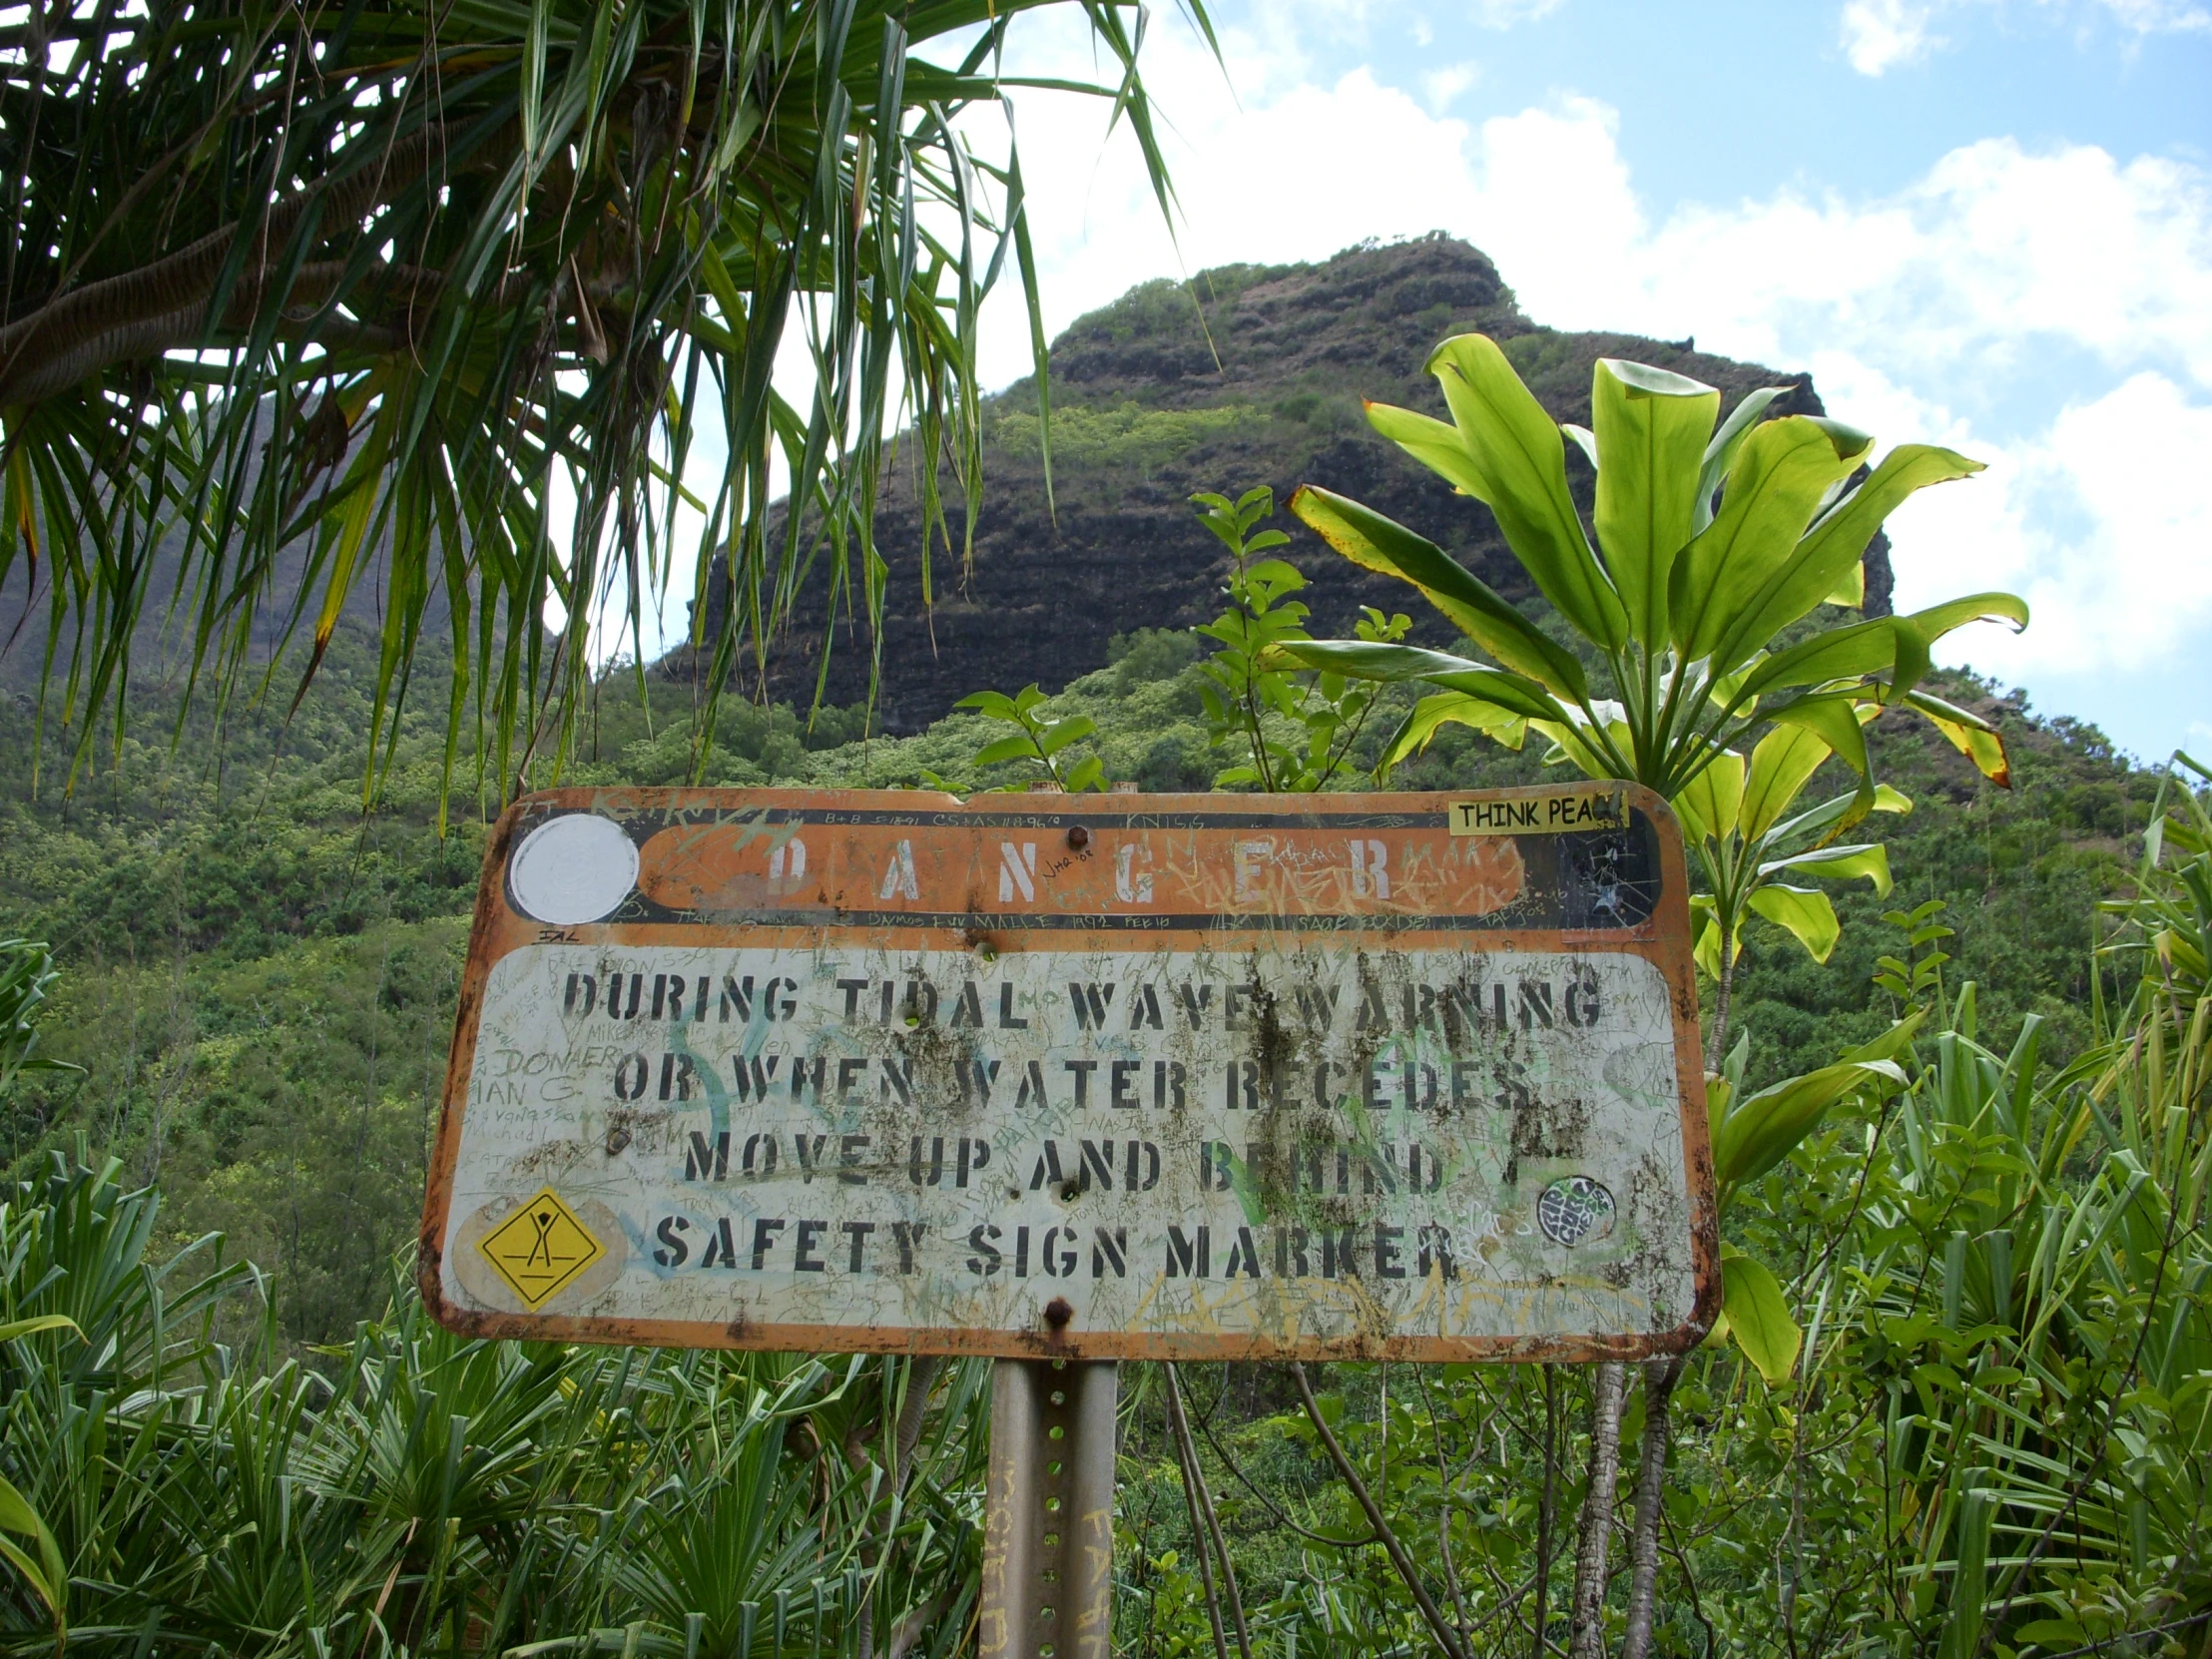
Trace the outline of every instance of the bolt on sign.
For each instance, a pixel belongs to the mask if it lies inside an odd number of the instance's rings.
[[[1687,1345],[1717,1306],[1719,1279],[1681,838],[1666,805],[1635,786],[1580,786],[1453,795],[1093,797],[731,790],[561,791],[524,799],[500,820],[486,857],[423,1228],[423,1292],[449,1326],[484,1335],[798,1350],[884,1350],[1079,1359],[1383,1356],[1415,1360],[1626,1357]]]

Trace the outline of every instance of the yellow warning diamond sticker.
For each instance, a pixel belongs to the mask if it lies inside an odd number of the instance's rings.
[[[548,1186],[523,1205],[480,1241],[478,1250],[528,1307],[533,1310],[584,1273],[606,1253],[600,1241]]]

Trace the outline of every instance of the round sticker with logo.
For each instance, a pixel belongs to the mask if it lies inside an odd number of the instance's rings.
[[[1588,1176],[1574,1176],[1555,1179],[1544,1188],[1536,1204],[1537,1219],[1542,1232],[1554,1242],[1570,1248],[1583,1243],[1601,1241],[1611,1233],[1616,1215],[1616,1201],[1607,1187]]]

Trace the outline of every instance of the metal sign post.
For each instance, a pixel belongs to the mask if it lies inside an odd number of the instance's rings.
[[[1046,1362],[1002,1359],[995,1364],[978,1644],[980,1659],[1108,1659],[1111,1649],[1112,1526],[1116,1457],[1117,1367],[1111,1362]]]
[[[994,1420],[984,1636],[986,1654],[1105,1654],[1117,1359],[1626,1360],[1687,1347],[1709,1325],[1720,1291],[1682,846],[1666,805],[1635,786],[1583,786],[1454,795],[942,798],[910,792],[567,791],[525,799],[503,816],[488,846],[420,1243],[423,1295],[441,1321],[470,1334],[575,1341],[998,1357]]]

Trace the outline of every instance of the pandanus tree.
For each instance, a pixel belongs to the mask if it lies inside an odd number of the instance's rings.
[[[178,625],[196,683],[228,695],[269,632],[310,626],[316,661],[357,586],[373,580],[382,618],[378,715],[388,715],[436,624],[435,604],[451,615],[449,756],[470,739],[502,788],[535,759],[559,758],[592,668],[588,625],[606,615],[635,634],[694,553],[696,617],[711,573],[729,584],[719,638],[696,640],[720,685],[744,658],[759,668],[780,629],[821,629],[825,616],[795,617],[811,562],[832,567],[827,588],[857,608],[880,604],[886,569],[871,537],[875,485],[889,432],[903,426],[917,455],[930,547],[965,546],[935,490],[941,463],[973,527],[979,452],[977,309],[1009,262],[1029,291],[1029,320],[1042,371],[1024,179],[1008,125],[994,138],[985,117],[1037,83],[1000,72],[1009,31],[1078,0],[398,0],[298,9],[254,0],[42,0],[0,33],[0,179],[14,231],[0,252],[0,588],[45,586],[48,672],[83,743],[110,710],[118,720],[141,619],[163,614]],[[1167,187],[1138,70],[1139,8],[1118,0],[1079,0],[1114,71],[1099,86],[1052,83],[1112,99],[1134,133],[1165,205]],[[779,353],[803,360],[811,390],[774,374]],[[772,495],[795,507],[771,530]]]
[[[1714,975],[1726,986],[1747,917],[1768,914],[1824,956],[1834,915],[1825,895],[1781,880],[1788,871],[1889,880],[1880,848],[1836,841],[1886,800],[1874,777],[1863,727],[1884,708],[1922,715],[1994,781],[2007,781],[2002,741],[1989,723],[1921,689],[1936,641],[1971,620],[2027,621],[2025,603],[2006,593],[1980,593],[1906,615],[1834,620],[1822,609],[1864,606],[1864,552],[1889,513],[1918,489],[1979,472],[1981,464],[1936,445],[1901,444],[1876,461],[1873,437],[1830,418],[1768,415],[1787,387],[1746,395],[1723,421],[1718,390],[1656,366],[1602,359],[1594,366],[1591,430],[1555,423],[1487,336],[1446,339],[1429,358],[1452,419],[1370,403],[1374,428],[1493,513],[1510,551],[1573,639],[1564,643],[1425,537],[1357,502],[1310,484],[1293,495],[1292,511],[1349,560],[1415,586],[1481,653],[1472,658],[1393,641],[1279,641],[1271,664],[1429,687],[1383,751],[1382,771],[1421,749],[1445,723],[1468,724],[1517,749],[1532,731],[1550,742],[1549,757],[1597,778],[1639,782],[1676,805],[1707,878]],[[1888,1047],[1880,1045],[1741,1101],[1716,1128],[1716,1153],[1739,1179],[1778,1160],[1852,1090],[1897,1082]],[[1638,1485],[1627,1655],[1640,1659],[1650,1643],[1669,1398],[1681,1363],[1659,1359],[1646,1372],[1646,1435]],[[1734,1337],[1770,1373],[1797,1348],[1771,1274],[1740,1256],[1723,1266]],[[1612,1492],[1594,1473],[1575,1593],[1575,1651],[1596,1642]],[[1793,814],[1789,808],[1832,755],[1857,778],[1850,794]],[[1570,489],[1566,445],[1573,441],[1597,473],[1589,529]],[[1621,1391],[1617,1368],[1605,1368],[1594,1443],[1611,1447]]]

